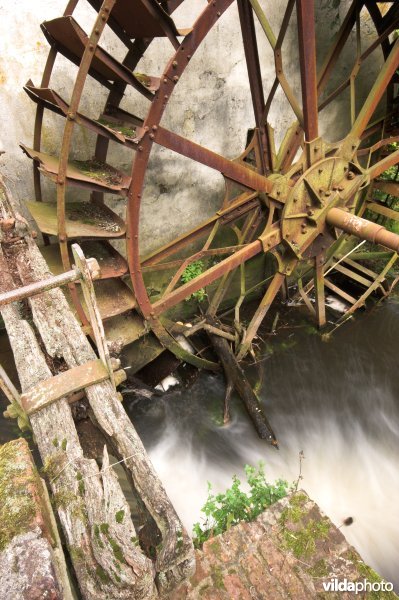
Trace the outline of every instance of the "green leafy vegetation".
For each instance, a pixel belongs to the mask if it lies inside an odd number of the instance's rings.
[[[264,470],[264,463],[260,462],[257,468],[246,465],[245,470],[249,490],[245,493],[241,488],[241,482],[234,474],[232,486],[223,493],[213,494],[211,485],[208,481],[208,497],[202,509],[205,519],[203,524],[195,523],[193,529],[195,547],[199,547],[210,538],[224,532],[241,521],[252,521],[269,506],[287,495],[288,489],[288,482],[281,479],[272,484],[266,481]]]
[[[187,283],[191,281],[204,272],[205,266],[203,261],[199,260],[193,262],[187,266],[182,274],[181,279],[183,283]],[[201,288],[193,293],[193,294],[186,299],[195,298],[198,302],[202,302],[207,296],[205,289]]]

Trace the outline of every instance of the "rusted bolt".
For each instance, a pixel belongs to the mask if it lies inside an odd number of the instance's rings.
[[[332,191],[329,190],[325,191],[325,196],[331,196],[331,192]]]
[[[169,96],[168,95],[164,95],[164,99],[167,100],[169,99]]]
[[[338,186],[337,185],[333,185],[332,187],[333,191],[337,191],[338,190]]]
[[[145,126],[144,129],[144,131],[148,131],[149,130],[149,126]]]
[[[191,59],[191,55],[187,55],[187,60],[190,60]]]
[[[338,191],[342,192],[340,191],[344,191],[344,187],[342,186],[338,186],[337,190],[338,188]]]
[[[179,77],[178,76],[174,76],[173,79],[173,80],[176,84],[179,80]]]
[[[285,239],[289,239],[290,235],[287,233],[285,237],[287,238]]]
[[[102,21],[106,21],[107,17],[105,13],[102,13],[101,16]]]
[[[97,28],[94,33],[96,34],[94,35],[99,35],[100,34],[100,30]]]
[[[176,68],[178,67],[178,63],[177,61],[173,61],[172,66],[174,67],[172,68]]]
[[[157,125],[153,125],[152,128],[153,131],[157,131],[158,128]]]
[[[152,140],[155,139],[155,136],[152,132],[149,136],[151,140],[152,138]]]
[[[219,10],[217,13],[218,18],[219,17],[221,16],[221,12]]]
[[[301,233],[304,235],[307,233],[307,229],[303,229]]]
[[[349,180],[353,180],[355,177],[356,176],[354,172],[353,171],[349,171],[347,175],[347,177]]]
[[[75,113],[71,112],[68,112],[67,117],[68,120],[73,121],[75,120]]]
[[[167,84],[168,82],[167,78],[164,78],[163,81],[164,84]]]
[[[307,213],[309,216],[313,216],[314,215],[314,211],[312,210],[308,210]]]
[[[138,149],[141,153],[143,150],[143,146],[139,146]]]
[[[94,45],[92,44],[89,45],[89,50],[92,51],[94,50]]]
[[[61,186],[65,185],[64,184],[64,180],[62,179],[60,179],[56,182]]]
[[[38,238],[37,237],[37,232],[33,230],[32,232],[31,230],[31,237],[34,239]]]

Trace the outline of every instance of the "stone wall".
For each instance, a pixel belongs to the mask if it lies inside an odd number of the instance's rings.
[[[243,150],[248,130],[254,123],[236,5],[234,2],[205,40],[176,88],[163,121],[167,127],[230,158],[235,157]],[[49,46],[40,30],[40,22],[62,15],[66,0],[21,0],[16,4],[6,0],[0,0],[0,120],[1,124],[0,149],[7,151],[0,163],[2,171],[7,177],[13,192],[22,199],[33,198],[31,164],[18,147],[19,142],[32,143],[35,106],[21,89],[30,77],[37,86],[40,82]],[[155,148],[148,173],[142,215],[142,250],[150,250],[213,214],[219,206],[224,188],[223,177],[217,173],[163,149]],[[321,62],[345,15],[350,0],[318,0],[316,4],[318,57]],[[341,138],[348,129],[348,89],[342,98],[321,113],[321,133],[333,141]],[[300,90],[295,11],[283,47],[284,70],[300,103]],[[167,39],[157,39],[138,67],[139,71],[155,75],[161,74],[172,48]],[[271,107],[270,121],[275,130],[277,145],[295,117],[283,94],[279,90]],[[78,69],[62,57],[56,60],[56,71],[51,85],[68,101]],[[90,78],[87,82],[80,110],[97,119],[106,99],[106,91]],[[274,79],[274,62],[270,47],[258,23],[257,30],[264,87],[266,96]],[[50,153],[57,153],[63,130],[63,119],[53,115],[47,115],[44,122],[43,149]],[[206,4],[206,0],[185,0],[175,14],[176,25],[188,27]],[[362,66],[358,103],[360,107],[362,99],[374,80],[381,58],[379,51]],[[73,146],[75,159],[88,159],[93,154],[94,138],[88,131],[76,129]],[[353,64],[355,41],[353,34],[334,74],[333,83],[341,82],[348,74]],[[285,2],[260,0],[274,30],[278,32],[283,16]],[[122,103],[123,107],[141,116],[146,116],[147,102],[129,91]],[[112,147],[109,162],[129,172],[131,166],[131,152]],[[88,32],[92,26],[94,13],[87,3],[81,0],[75,14],[77,20]],[[117,37],[108,31],[100,43],[119,60],[124,56],[124,49]],[[365,48],[374,31],[367,12],[362,10],[362,42]],[[110,196],[109,203],[123,214],[125,203]],[[54,185],[45,182],[45,199],[54,199]],[[70,196],[88,197],[86,193],[73,188]]]
[[[346,578],[349,582],[363,582],[365,578],[371,585],[383,580],[364,562],[354,548],[348,544],[342,532],[322,513],[318,506],[301,491],[274,504],[251,523],[243,523],[233,527],[224,534],[211,539],[204,544],[203,549],[197,551],[197,570],[191,581],[167,600],[307,600],[314,599],[346,600],[362,598],[372,600],[382,599],[391,600],[398,598],[394,592],[369,592],[356,594],[352,592],[325,592],[323,583],[335,578],[341,582]]]

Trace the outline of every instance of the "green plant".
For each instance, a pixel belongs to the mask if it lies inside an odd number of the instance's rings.
[[[223,493],[213,494],[211,485],[208,481],[208,497],[201,511],[205,514],[204,524],[194,523],[193,530],[195,547],[201,547],[209,538],[224,532],[241,521],[251,521],[272,504],[287,495],[288,487],[288,481],[278,479],[273,485],[266,481],[264,470],[264,463],[260,462],[257,468],[246,465],[245,470],[249,490],[245,493],[241,488],[241,482],[234,474],[232,486]]]
[[[198,276],[202,274],[204,270],[204,265],[203,261],[199,260],[191,263],[186,267],[181,276],[182,283],[187,283],[194,279]],[[193,298],[201,302],[206,298],[206,293],[204,288],[201,288],[193,293],[190,297],[186,298],[186,300]]]

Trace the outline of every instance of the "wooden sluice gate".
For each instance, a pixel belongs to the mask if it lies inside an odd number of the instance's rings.
[[[11,402],[8,414],[19,418],[20,426],[30,426],[37,445],[75,576],[83,598],[151,598],[172,588],[192,572],[194,564],[192,543],[169,500],[138,436],[122,405],[115,386],[123,379],[123,373],[109,356],[91,282],[99,270],[95,261],[86,260],[78,247],[74,248],[77,265],[72,271],[60,277],[52,277],[42,256],[28,230],[26,222],[15,209],[5,187],[1,182],[0,198],[1,252],[0,309],[10,341],[22,390],[20,395],[2,370],[0,374],[2,387]],[[99,353],[98,358],[69,307],[62,291],[56,285],[81,280]],[[103,454],[95,460],[85,457],[72,414],[77,402],[104,436]],[[110,463],[109,452],[122,463],[135,495],[137,507],[134,518]]]

